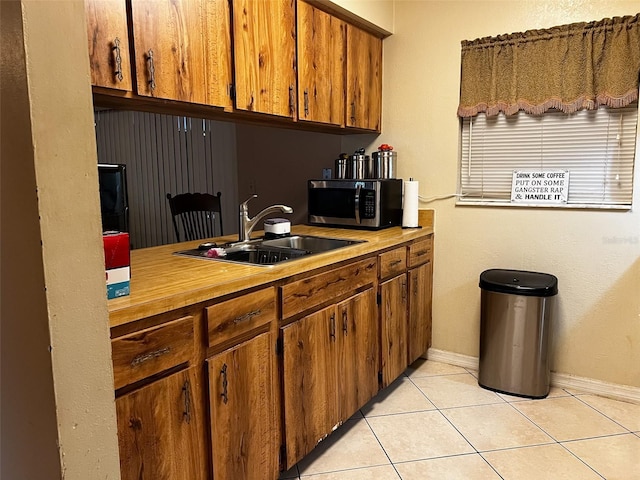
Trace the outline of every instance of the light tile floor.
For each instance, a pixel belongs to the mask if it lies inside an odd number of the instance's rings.
[[[388,388],[381,392],[297,465],[281,475],[281,479],[324,480],[490,480],[494,479],[515,480],[588,480],[595,479],[640,480],[640,405],[554,388],[546,399],[534,400],[491,392],[478,386],[475,371],[432,361],[419,360]]]

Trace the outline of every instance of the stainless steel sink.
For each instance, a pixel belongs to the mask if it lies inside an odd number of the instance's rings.
[[[303,235],[295,235],[273,239],[258,239],[242,242],[234,242],[216,246],[216,252],[209,251],[214,245],[204,244],[196,249],[186,250],[175,252],[176,255],[194,257],[209,260],[267,266],[306,256],[329,251],[364,242],[362,241]]]
[[[269,240],[263,240],[261,245],[276,247],[303,250],[309,253],[320,253],[336,249],[355,244],[361,242],[352,240],[331,238],[311,236],[296,235]]]

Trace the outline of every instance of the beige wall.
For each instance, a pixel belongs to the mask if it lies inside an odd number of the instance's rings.
[[[554,327],[553,371],[610,382],[640,387],[640,168],[636,165],[633,211],[621,212],[510,208],[456,207],[453,198],[420,206],[436,208],[436,256],[435,260],[433,348],[473,356],[478,356],[479,320],[479,273],[488,268],[515,268],[553,273],[559,278],[559,309]],[[421,194],[427,197],[455,193],[457,184],[459,127],[456,111],[459,92],[460,40],[637,13],[640,9],[639,1],[542,1],[421,1],[397,0],[395,4],[395,34],[384,41],[383,96],[383,134],[369,146],[368,151],[379,142],[391,143],[398,150],[399,176],[419,179]]]
[[[394,33],[394,2],[391,0],[331,0],[331,2],[374,24],[390,33]]]
[[[1,478],[11,479],[48,480],[59,478],[79,480],[120,478],[102,248],[92,108],[83,1],[2,1],[2,139],[1,143],[2,313],[2,447]]]

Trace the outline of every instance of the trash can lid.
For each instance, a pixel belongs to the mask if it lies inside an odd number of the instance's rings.
[[[550,274],[526,271],[499,269],[492,269],[481,272],[479,286],[483,289],[495,292],[521,295],[528,296],[539,296],[543,297],[556,295],[558,292],[557,284],[558,280],[555,276]]]

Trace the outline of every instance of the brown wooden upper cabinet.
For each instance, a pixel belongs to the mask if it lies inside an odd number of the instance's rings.
[[[298,114],[299,120],[344,126],[345,98],[345,84],[346,24],[337,18],[310,5],[303,1],[299,1],[297,9],[298,79]]]
[[[175,100],[189,104],[222,107],[227,111],[245,111],[272,115],[306,122],[380,132],[381,125],[381,97],[382,39],[318,8],[318,3],[308,0],[85,0],[92,81],[94,86],[134,92],[125,96],[112,92],[123,104],[134,99],[143,106],[146,97]],[[154,104],[171,114],[174,104]]]
[[[287,117],[295,117],[296,109],[296,65],[295,0],[233,0],[234,61],[235,75],[235,105],[238,110],[257,112]]]
[[[128,91],[132,91],[132,83],[129,50],[129,42],[125,0],[85,0],[85,12],[87,24],[88,44],[92,81],[92,85]]]
[[[178,2],[167,0],[131,0],[131,6],[137,89],[139,95],[203,104],[225,106],[227,102],[220,93],[228,88],[230,73],[229,62],[223,57],[217,57],[221,51],[227,52],[230,44],[226,0],[193,0]]]
[[[382,39],[360,29],[348,23],[347,28],[347,97],[346,126],[377,131],[380,131],[381,125],[382,68]]]

